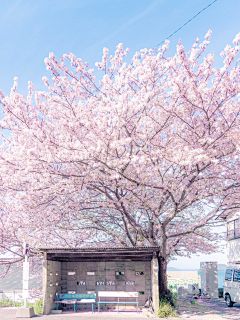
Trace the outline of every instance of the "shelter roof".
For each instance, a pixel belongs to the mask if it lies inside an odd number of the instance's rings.
[[[239,210],[228,210],[224,211],[217,216],[216,220],[220,220],[221,219],[225,221],[226,223],[226,221],[237,213],[239,214]]]
[[[112,247],[102,248],[97,247],[89,248],[58,248],[44,247],[36,249],[38,252],[47,254],[47,260],[60,261],[115,261],[119,260],[136,261],[150,261],[154,255],[158,253],[161,247],[118,247],[110,248]]]
[[[216,220],[220,220],[221,219],[226,220],[226,219],[229,214],[229,213],[224,212],[220,214],[216,217]]]

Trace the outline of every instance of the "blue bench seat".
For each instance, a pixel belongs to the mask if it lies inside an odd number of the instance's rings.
[[[94,309],[94,304],[96,301],[96,294],[94,293],[78,293],[72,294],[74,293],[68,294],[59,293],[58,295],[57,293],[57,300],[55,301],[56,305],[56,309],[58,310],[59,304],[73,304],[74,306],[74,312],[78,311],[77,310],[77,304],[80,303],[91,303],[92,305],[92,314]]]

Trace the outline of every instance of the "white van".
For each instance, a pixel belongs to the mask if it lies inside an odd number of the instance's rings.
[[[240,264],[231,264],[226,267],[226,269],[224,279],[223,292],[226,303],[228,307],[232,307],[234,303],[240,303]]]

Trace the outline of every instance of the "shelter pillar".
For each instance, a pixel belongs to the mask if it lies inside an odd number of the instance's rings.
[[[47,260],[47,254],[45,251],[44,255],[43,264],[43,314],[45,315],[49,314],[52,308],[55,307],[54,302],[56,299],[56,293],[59,292],[60,294],[61,282],[61,262],[57,261],[55,261]]]
[[[44,315],[49,314],[50,310],[48,312],[47,299],[47,268],[47,254],[48,253],[44,252],[43,261],[43,313]]]
[[[158,311],[159,307],[159,279],[158,261],[156,253],[155,252],[151,261],[151,285],[152,299],[154,310],[155,315],[157,316]]]

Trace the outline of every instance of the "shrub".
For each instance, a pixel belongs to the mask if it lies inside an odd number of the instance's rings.
[[[43,300],[41,297],[39,300],[34,302],[35,303],[27,303],[28,308],[29,307],[33,307],[34,309],[35,314],[43,314]],[[4,300],[0,300],[0,307],[22,307],[24,304],[24,302],[15,302],[11,300],[7,299],[2,299]]]
[[[171,316],[172,317],[179,317],[179,316],[173,309],[169,302],[162,300],[160,300],[158,313],[158,317],[162,318],[166,318]]]
[[[0,307],[19,307],[23,306],[23,302],[15,302],[11,300],[7,299],[2,299],[4,300],[0,300]]]
[[[176,307],[178,306],[177,301],[177,293],[170,290],[171,291],[174,304],[175,308]]]
[[[43,298],[38,299],[40,300],[33,302],[35,303],[28,303],[29,308],[30,307],[33,307],[34,309],[35,314],[43,314]]]

